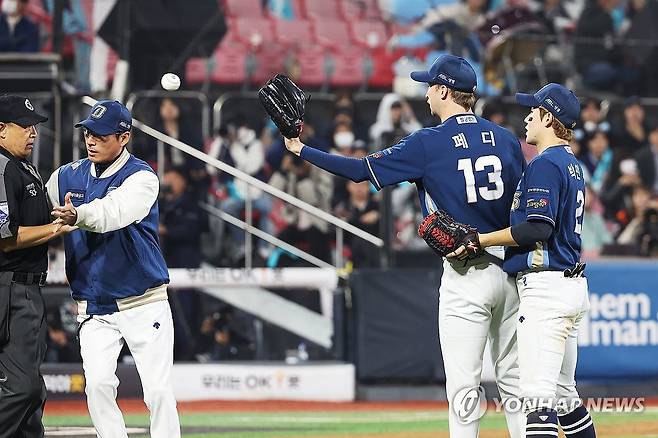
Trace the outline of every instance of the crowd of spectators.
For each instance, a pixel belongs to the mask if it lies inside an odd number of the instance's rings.
[[[585,258],[611,255],[658,256],[658,123],[649,119],[639,97],[626,98],[617,120],[610,110],[608,96],[658,96],[658,26],[658,3],[654,0],[462,0],[380,0],[379,7],[385,20],[402,28],[388,43],[388,49],[424,47],[464,55],[478,68],[482,94],[504,94],[510,90],[508,81],[500,84],[486,70],[488,49],[521,29],[552,38],[551,45],[569,49],[552,55],[549,47],[543,47],[545,60],[557,59],[565,75],[560,77],[582,94],[599,97],[583,99],[581,116],[571,147],[580,160],[588,183],[582,237]],[[164,147],[164,160],[159,155],[156,141],[135,136],[131,151],[162,173],[160,236],[165,257],[170,268],[196,268],[205,262],[220,266],[243,267],[247,256],[244,231],[207,213],[198,203],[204,202],[244,221],[249,220],[260,229],[327,262],[334,262],[338,246],[333,229],[326,223],[173,148]],[[355,183],[333,176],[287,153],[276,127],[246,112],[217,127],[214,137],[207,140],[178,101],[166,97],[153,107],[152,126],[250,175],[370,233],[382,237],[384,218],[392,217],[394,249],[414,250],[426,248],[415,232],[421,218],[415,186],[405,182],[391,189],[389,205],[369,182]],[[358,158],[390,145],[423,125],[404,96],[391,92],[383,96],[373,119],[365,123],[349,91],[337,93],[328,120],[306,120],[301,140],[320,149]],[[191,288],[175,292],[176,359],[216,360],[248,358],[254,353],[254,334],[248,318],[228,306],[207,306],[202,293]],[[42,30],[26,14],[27,0],[1,0],[0,21],[0,52],[37,52],[45,46]],[[76,360],[74,310],[65,306],[49,314],[49,361]],[[260,239],[255,239],[252,257],[255,266],[281,267],[309,265],[303,260]],[[373,245],[347,234],[343,256],[356,268],[379,266],[381,254]],[[522,135],[521,125],[513,124],[502,99],[487,96],[481,115]],[[76,21],[75,7],[69,7],[65,27],[72,33],[86,29],[81,20]],[[269,8],[284,16],[292,14],[289,0],[269,1]],[[88,60],[89,45],[80,40],[75,59]],[[531,159],[534,149],[523,144],[526,158]],[[83,89],[88,82],[83,74],[76,75]],[[247,218],[247,199],[252,203],[251,218]],[[77,72],[85,72],[85,65],[76,65]]]

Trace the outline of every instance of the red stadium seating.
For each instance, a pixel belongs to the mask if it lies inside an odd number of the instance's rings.
[[[277,43],[288,47],[306,44],[312,44],[314,40],[313,38],[312,25],[309,21],[300,19],[291,21],[281,20],[274,20],[274,36]]]
[[[395,75],[392,66],[395,61],[405,54],[403,50],[398,50],[391,52],[384,48],[372,50],[370,54],[372,63],[372,72],[368,80],[368,84],[369,86],[382,88],[391,86]]]
[[[261,0],[224,0],[226,8],[226,15],[230,17],[263,17],[263,11],[261,7]]]
[[[382,21],[356,21],[352,23],[353,36],[356,42],[360,45],[367,48],[384,47],[387,43],[389,38],[387,32],[386,27]]]
[[[235,34],[239,41],[245,44],[253,46],[258,46],[270,40],[273,32],[272,27],[272,22],[266,18],[238,17],[233,23]]]
[[[340,19],[340,16],[338,8],[338,4],[336,0],[305,0],[305,11],[308,18],[315,20],[336,20]]]
[[[340,15],[345,19],[350,21],[355,20],[382,20],[380,11],[377,5],[377,0],[339,0],[338,4]]]
[[[324,47],[333,48],[343,46],[348,46],[353,44],[348,24],[344,21],[332,20],[319,20],[314,22],[314,29],[317,42]]]
[[[331,86],[359,86],[365,82],[364,65],[364,60],[368,53],[363,50],[358,48],[344,47],[332,54],[334,69],[331,75],[330,82]]]
[[[283,73],[285,70],[285,63],[287,55],[287,51],[286,47],[270,44],[265,46],[259,51],[254,53],[256,63],[255,70],[250,79],[251,83],[259,86],[265,83],[271,77],[278,73]]]
[[[235,44],[221,44],[213,55],[214,68],[211,74],[211,80],[216,83],[223,84],[241,84],[245,82],[246,78],[246,63],[248,52],[244,46]]]
[[[324,84],[327,79],[325,69],[325,53],[316,47],[302,46],[295,52],[294,56],[299,64],[300,70],[299,84],[309,86],[318,86]]]
[[[186,64],[186,80],[187,84],[200,84],[204,82],[206,78],[209,60],[205,58],[190,58]]]

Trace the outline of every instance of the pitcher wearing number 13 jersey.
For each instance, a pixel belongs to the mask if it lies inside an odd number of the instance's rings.
[[[544,242],[539,242],[529,247],[511,247],[507,249],[504,270],[511,274],[535,270],[548,270],[563,271],[576,265],[580,260],[582,222],[584,210],[585,183],[581,168],[569,146],[554,146],[547,149],[530,162],[514,196],[510,217],[510,225],[514,225],[527,221],[544,221],[550,223],[554,230],[550,238]]]
[[[461,222],[472,225],[483,233],[509,226],[509,211],[517,185],[525,166],[525,162],[518,139],[509,131],[487,120],[469,113],[452,116],[436,127],[424,128],[404,138],[396,145],[366,157],[370,180],[379,190],[384,186],[407,180],[416,183],[424,216],[438,209],[444,210]]]
[[[411,72],[411,79],[428,84],[426,96],[430,111],[442,121],[441,125],[422,129],[411,134],[393,146],[360,159],[331,155],[305,145],[298,139],[285,139],[288,150],[324,169],[357,182],[368,180],[379,189],[405,181],[413,182],[417,187],[423,215],[441,208],[460,221],[476,227],[482,232],[496,230],[509,225],[509,209],[525,165],[519,141],[511,132],[471,113],[477,84],[475,71],[465,59],[452,55],[442,55],[425,71]],[[438,316],[439,337],[446,380],[446,393],[450,408],[448,421],[450,438],[478,438],[479,420],[484,412],[473,407],[473,396],[479,393],[485,347],[488,341],[499,393],[504,401],[520,397],[520,375],[518,361],[516,325],[519,300],[515,280],[503,271],[503,250],[500,246],[465,262],[444,259],[439,295]],[[511,438],[520,438],[524,435],[525,417],[521,411],[506,410],[505,415]]]

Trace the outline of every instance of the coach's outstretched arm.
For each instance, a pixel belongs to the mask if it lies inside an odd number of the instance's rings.
[[[355,182],[361,182],[369,179],[365,161],[363,159],[359,159],[337,155],[327,153],[311,147],[306,146],[299,138],[286,138],[284,137],[286,148],[291,152],[311,163],[333,174],[347,178]]]
[[[159,182],[156,174],[148,171],[139,171],[126,178],[120,186],[103,197],[81,205],[77,207],[73,206],[70,193],[66,193],[64,206],[59,206],[54,196],[49,196],[54,206],[52,215],[69,225],[75,225],[84,230],[99,233],[103,233],[120,229],[145,218],[149,213],[151,208],[157,199],[159,191]],[[58,193],[56,186],[57,172],[55,172],[48,182],[48,193]]]

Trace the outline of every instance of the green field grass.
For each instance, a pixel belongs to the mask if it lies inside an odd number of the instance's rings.
[[[333,436],[347,437],[371,434],[380,435],[395,434],[412,437],[417,434],[447,431],[447,411],[416,410],[412,411],[380,411],[339,412],[308,412],[292,411],[278,412],[186,413],[181,415],[181,423],[185,437],[202,438],[248,438]],[[597,429],[603,431],[609,426],[623,426],[624,434],[598,434],[607,438],[658,438],[658,411],[651,410],[641,413],[594,413],[594,417]],[[47,427],[92,426],[88,416],[49,415],[43,418]],[[505,436],[505,422],[503,414],[487,413],[481,423],[481,430],[494,432],[491,436]],[[144,429],[148,429],[148,415],[126,415],[126,426]],[[645,425],[644,431],[633,434],[633,425]],[[47,433],[46,436],[86,436],[76,434],[62,435],[63,430],[56,435]],[[655,430],[647,431],[646,424],[655,424]],[[148,437],[142,431],[130,437]]]

